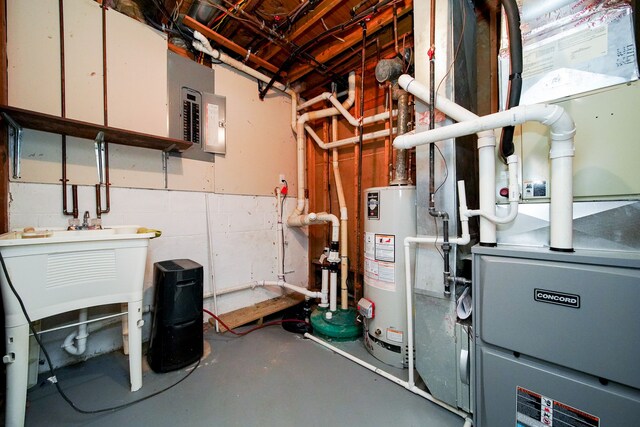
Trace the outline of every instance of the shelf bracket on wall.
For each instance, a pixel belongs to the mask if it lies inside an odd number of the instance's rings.
[[[100,131],[97,135],[95,139],[95,146],[97,167],[98,179],[99,184],[105,184],[105,149],[104,132]]]
[[[175,144],[166,148],[162,153],[162,167],[164,178],[164,188],[168,190],[168,160],[170,151],[174,149],[175,148]]]
[[[13,179],[20,179],[20,165],[21,149],[23,128],[19,125],[6,113],[2,111],[2,118],[6,121],[9,139],[11,140],[10,149],[10,156],[12,160],[13,171],[12,174]]]

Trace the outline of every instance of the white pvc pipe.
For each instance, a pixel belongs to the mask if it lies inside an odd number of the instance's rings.
[[[475,119],[446,126],[419,133],[412,131],[396,137],[393,144],[397,148],[409,149],[417,146],[452,138],[464,136],[482,131],[491,130],[508,126],[514,126],[530,121],[537,121],[552,128],[552,141],[567,139],[572,139],[575,132],[575,127],[572,120],[561,106],[556,105],[534,104],[535,105],[518,106],[508,110],[480,117]]]
[[[258,281],[255,283],[259,286],[276,286],[291,290],[295,292],[300,293],[308,297],[313,298],[320,298],[322,303],[325,303],[327,299],[327,295],[324,295],[320,292],[311,291],[305,288],[282,281]]]
[[[71,333],[65,338],[62,348],[68,353],[75,356],[82,355],[86,350],[86,345],[88,336],[87,329],[88,310],[85,308],[79,310],[79,315],[78,324],[79,322],[78,330]]]
[[[479,210],[470,210],[466,212],[467,216],[480,216],[490,221],[494,224],[506,224],[512,222],[516,217],[518,213],[519,191],[517,176],[518,158],[516,155],[512,155],[507,158],[509,177],[508,183],[509,193],[508,199],[509,201],[509,211],[507,215],[503,217],[499,217],[494,214],[496,208],[492,207],[487,211]]]
[[[216,292],[215,295],[219,296],[244,290],[249,289],[255,289],[256,286],[258,286],[257,282],[253,281],[255,282],[250,282],[232,287],[221,289]]]
[[[337,309],[337,272],[331,270],[329,282],[330,284],[329,296],[330,306],[329,310],[334,313]]]
[[[291,227],[298,227],[311,224],[317,220],[315,218],[309,222],[309,218],[301,218],[305,207],[305,197],[306,181],[304,164],[306,164],[306,139],[304,134],[305,124],[310,121],[339,114],[335,107],[316,111],[308,112],[300,116],[297,120],[297,177],[298,187],[296,208],[287,219],[287,225]],[[349,86],[348,97],[343,104],[343,108],[350,108],[355,100],[355,72],[349,73]]]
[[[326,100],[331,96],[331,92],[325,92],[303,103],[298,105],[297,110],[298,111],[304,110],[305,109],[321,101]],[[346,95],[348,95],[348,90],[336,94],[335,97],[340,97]],[[350,108],[351,104],[350,106],[346,108]]]
[[[359,142],[360,136],[346,138],[341,140],[333,141],[329,143],[325,143],[309,125],[305,125],[305,129],[320,148],[326,150],[349,145],[354,145]],[[362,134],[363,141],[368,141],[388,137],[389,135],[389,129],[376,131]],[[397,128],[393,127],[392,131],[393,135],[397,134]]]
[[[348,288],[347,284],[348,274],[348,214],[339,166],[339,155],[338,150],[334,148],[332,151],[332,162],[336,191],[340,212],[340,256],[341,302],[341,309],[348,310]],[[338,120],[337,116],[333,116],[331,125],[332,137],[332,141],[336,141],[338,137]]]
[[[263,82],[267,83],[271,82],[271,78],[263,74],[241,62],[230,57],[220,50],[213,49],[206,37],[197,31],[194,31],[194,40],[192,44],[195,49],[209,55],[213,58],[226,64],[242,72]],[[297,106],[297,94],[292,90],[275,81],[272,86],[276,89],[287,94],[291,97],[292,104],[291,115],[291,126],[293,131],[296,132]]]
[[[283,234],[282,213],[282,197],[281,193],[280,188],[276,188],[277,196],[277,225],[276,229],[277,235],[277,255],[278,271],[277,276],[278,280],[285,280],[284,269],[284,245]]]
[[[370,116],[363,118],[362,122],[364,126],[378,122],[385,121],[389,119],[389,111],[385,111],[385,112],[380,113]],[[393,117],[397,117],[398,112],[396,108],[395,110],[392,110],[392,113]]]
[[[521,124],[528,121],[537,121],[551,128],[551,147],[550,152],[552,176],[550,210],[550,246],[552,250],[573,251],[572,235],[573,197],[573,186],[572,179],[573,175],[572,158],[574,154],[574,144],[575,126],[573,121],[563,108],[557,105],[536,104],[528,106],[520,106],[501,112],[419,133],[411,132],[394,138],[394,147],[406,149],[438,141],[467,135],[486,130]]]
[[[479,176],[479,194],[480,212],[495,213],[496,206],[495,183],[495,153],[496,139],[493,131],[482,131],[477,134],[478,138]],[[477,115],[443,96],[436,94],[435,101],[435,107],[456,121],[460,122],[478,119]],[[420,83],[407,74],[400,76],[398,82],[401,87],[418,98],[427,103],[430,98],[430,90],[427,86]],[[496,244],[496,225],[484,217],[480,217],[480,243]]]
[[[334,106],[342,115],[352,126],[357,127],[360,125],[360,120],[354,118],[342,104],[332,94],[328,99]]]
[[[329,294],[329,272],[327,268],[322,268],[321,271],[322,279],[321,292],[324,296]],[[325,302],[318,305],[322,308],[327,308],[329,304]]]
[[[308,333],[304,333],[304,337],[309,339],[352,361],[377,374],[428,400],[433,403],[465,419],[465,426],[468,419],[469,414],[463,411],[437,399],[427,392],[403,380],[392,375],[387,372],[332,345]]]
[[[298,111],[300,111],[304,109],[321,101],[326,100],[331,96],[331,92],[324,92],[317,96],[298,105],[297,110]]]

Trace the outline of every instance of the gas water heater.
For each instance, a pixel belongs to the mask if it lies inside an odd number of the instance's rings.
[[[359,310],[364,319],[364,340],[366,348],[374,357],[387,364],[401,368],[407,366],[407,329],[404,252],[403,244],[405,237],[416,235],[416,189],[413,185],[370,188],[365,191],[365,202],[366,212],[364,230],[364,297],[359,303]]]

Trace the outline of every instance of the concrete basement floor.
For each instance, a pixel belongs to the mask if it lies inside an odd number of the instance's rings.
[[[463,426],[462,419],[343,357],[297,334],[290,333],[277,326],[271,326],[240,338],[217,334],[212,330],[205,331],[205,356],[194,374],[168,391],[119,411],[85,416],[73,411],[63,400],[43,375],[39,384],[29,390],[26,426],[236,426],[323,426],[327,425],[380,426],[431,426],[436,427]],[[134,393],[129,392],[127,357],[116,352],[91,359],[83,363],[59,370],[57,375],[64,390],[79,407],[86,410],[119,405],[148,395],[176,382],[186,374],[185,369],[159,375],[145,368],[142,389]],[[358,342],[341,344],[341,348],[362,357],[369,356]]]

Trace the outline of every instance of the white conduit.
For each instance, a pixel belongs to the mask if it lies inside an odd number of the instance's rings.
[[[575,126],[573,121],[562,107],[555,105],[548,105],[539,104],[528,106],[520,106],[504,111],[419,133],[411,132],[394,138],[394,147],[406,149],[439,141],[503,127],[517,125],[530,121],[537,121],[551,128],[551,146],[550,150],[551,166],[550,239],[550,248],[556,250],[569,251],[573,250],[573,226],[572,222],[573,212],[573,189],[572,180],[573,172],[572,159],[575,150],[574,145]],[[481,182],[484,176],[480,176]]]
[[[443,408],[465,419],[465,423],[463,427],[467,427],[472,425],[472,421],[469,417],[469,414],[463,411],[437,399],[430,394],[414,385],[411,385],[407,382],[390,374],[385,371],[334,346],[308,333],[304,333],[304,337],[309,339],[352,361],[393,382]]]

